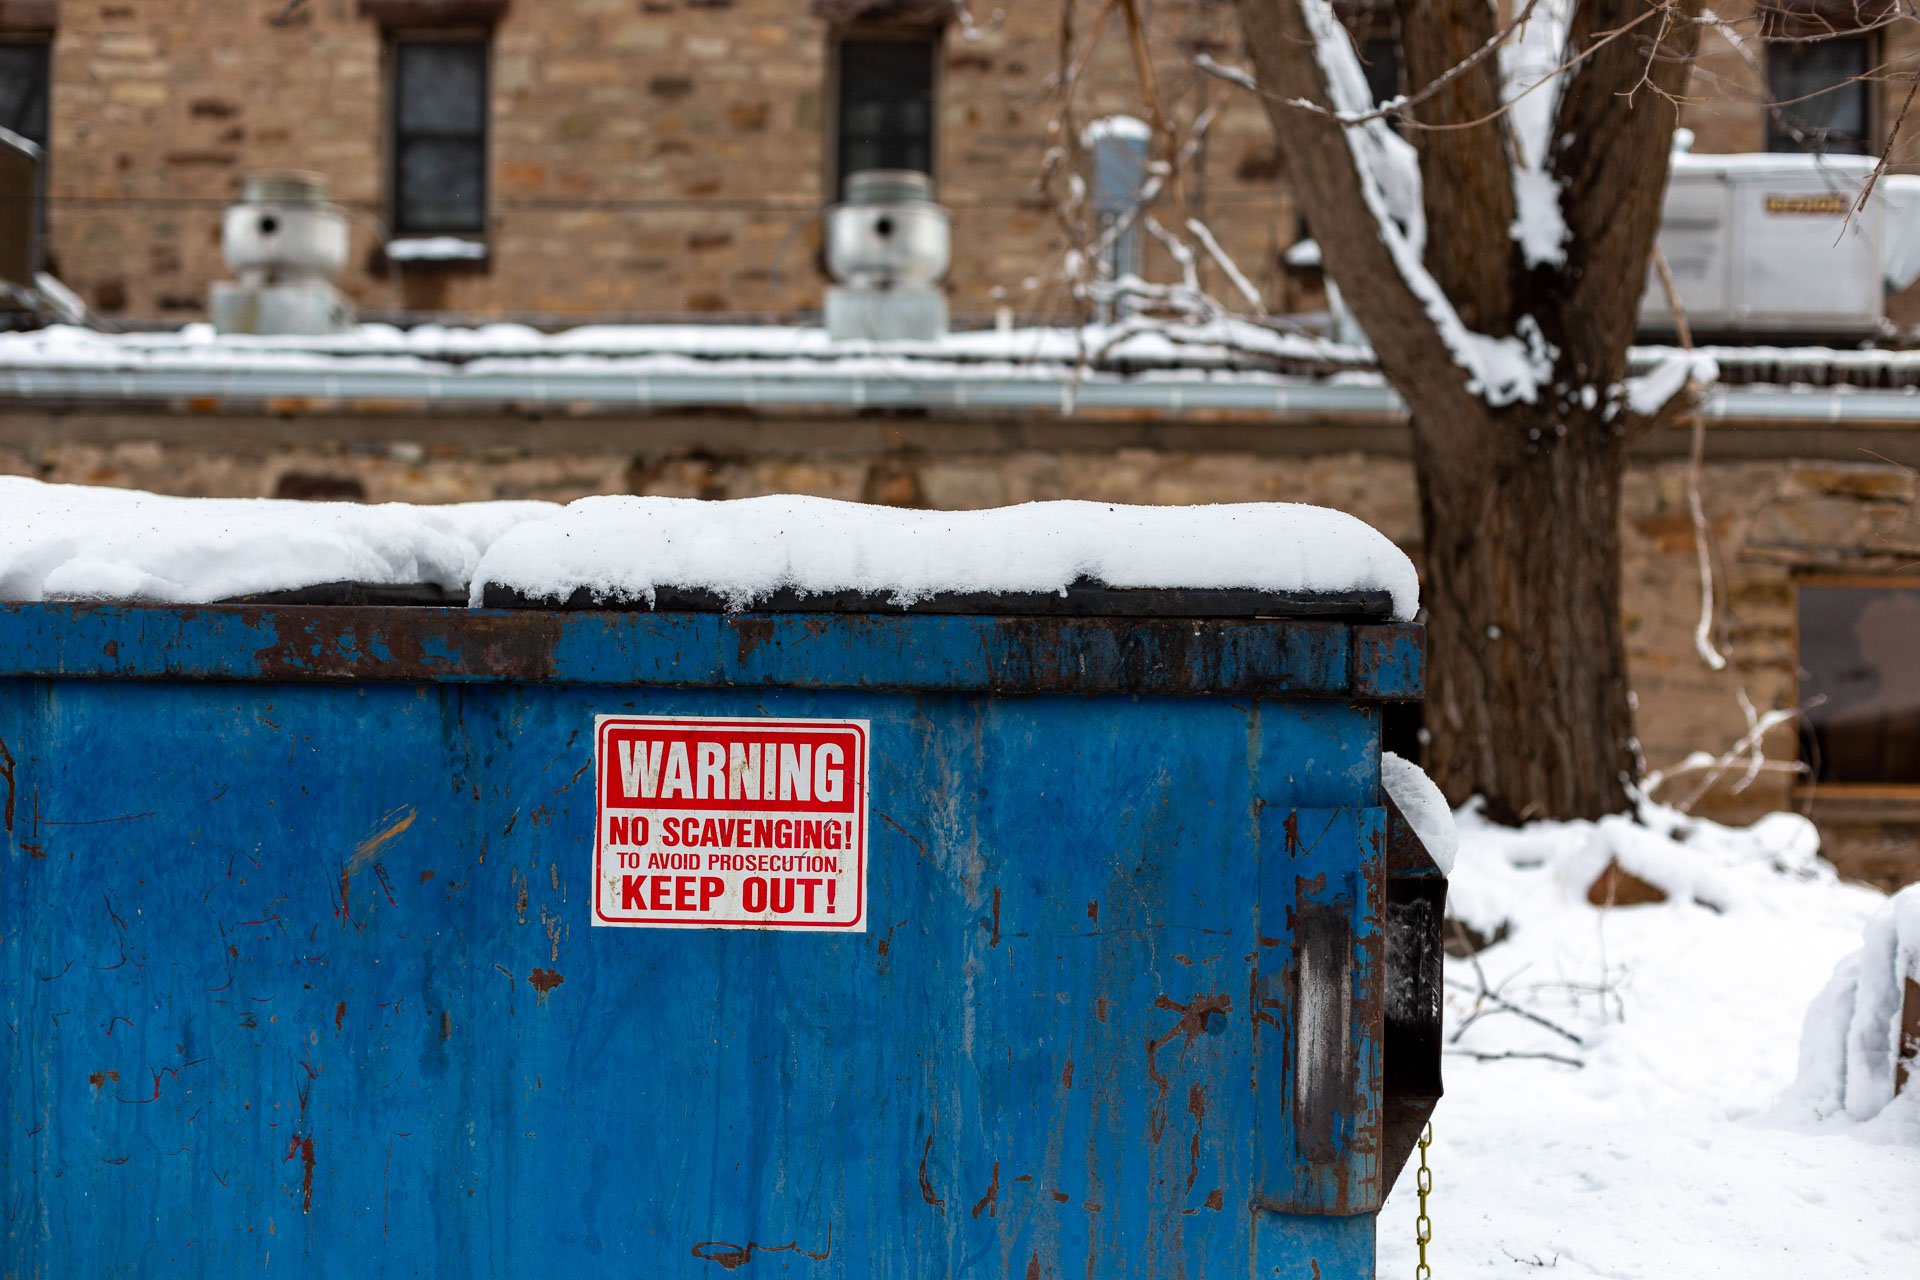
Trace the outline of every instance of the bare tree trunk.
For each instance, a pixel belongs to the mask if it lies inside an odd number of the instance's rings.
[[[1521,406],[1467,425],[1452,415],[1439,431],[1415,412],[1415,456],[1420,482],[1429,636],[1428,769],[1454,802],[1479,792],[1495,821],[1518,822],[1541,816],[1592,818],[1625,808],[1634,758],[1620,607],[1619,503],[1624,449],[1616,435],[1554,412]],[[1453,452],[1464,437],[1479,442],[1468,456]]]
[[[1619,504],[1627,442],[1647,424],[1631,417],[1619,391],[1660,207],[1678,94],[1687,84],[1698,0],[1679,0],[1651,14],[1645,0],[1581,0],[1566,45],[1580,55],[1556,100],[1549,165],[1566,225],[1564,262],[1529,262],[1514,236],[1516,143],[1503,117],[1497,58],[1470,61],[1498,27],[1487,0],[1400,0],[1402,51],[1410,89],[1454,75],[1415,108],[1420,123],[1444,128],[1409,131],[1420,152],[1428,293],[1414,287],[1364,193],[1365,180],[1346,125],[1293,103],[1333,104],[1312,31],[1326,17],[1317,0],[1236,0],[1249,52],[1300,203],[1332,277],[1372,340],[1384,373],[1411,407],[1425,542],[1429,653],[1429,767],[1452,803],[1480,793],[1495,820],[1592,817],[1626,808],[1635,761],[1620,607]],[[1552,374],[1532,397],[1497,406],[1471,380],[1435,316],[1434,289],[1461,325],[1491,341],[1532,334],[1552,347]]]

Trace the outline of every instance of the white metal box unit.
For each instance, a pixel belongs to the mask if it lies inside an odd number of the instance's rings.
[[[1850,338],[1872,336],[1883,326],[1885,293],[1903,288],[1920,272],[1920,178],[1884,174],[1863,208],[1853,206],[1876,161],[1873,157],[1769,154],[1702,155],[1674,153],[1658,241],[1690,328],[1696,335]],[[1643,332],[1671,336],[1677,327],[1655,264],[1650,264],[1639,319]]]
[[[856,173],[847,180],[846,202],[829,209],[826,218],[826,260],[838,284],[827,289],[824,311],[827,329],[834,340],[933,340],[946,332],[948,319],[945,298],[938,286],[950,262],[950,222],[946,211],[934,201],[932,179],[914,171],[876,170]]]
[[[324,180],[310,174],[264,174],[247,178],[241,203],[227,208],[222,220],[223,255],[239,280],[213,284],[209,306],[217,330],[224,333],[313,335],[344,331],[354,323],[351,309],[329,282],[348,259],[349,229],[345,212],[327,202]]]

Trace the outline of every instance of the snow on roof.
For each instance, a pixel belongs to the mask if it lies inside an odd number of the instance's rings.
[[[1063,369],[1157,367],[1202,370],[1264,366],[1287,361],[1330,367],[1371,367],[1374,358],[1369,350],[1240,320],[1224,319],[1202,324],[1127,324],[955,332],[927,341],[834,341],[824,328],[793,325],[595,324],[551,334],[516,323],[473,327],[362,325],[342,334],[309,336],[217,335],[208,324],[190,324],[175,332],[108,334],[67,326],[0,335],[0,370],[89,367],[138,368],[377,367],[428,370],[437,365],[477,366],[480,362],[511,362],[513,367],[600,368],[646,360],[667,368],[727,361],[780,362],[795,370],[844,373],[860,367],[951,372],[974,368],[986,376],[1003,376],[1008,368],[1028,367],[1057,378]]]
[[[1082,145],[1090,149],[1106,138],[1146,142],[1151,140],[1152,130],[1148,123],[1131,115],[1118,114],[1094,119],[1085,126],[1082,133]]]
[[[275,500],[178,498],[127,490],[48,484],[24,477],[0,477],[0,600],[98,600],[198,604],[258,593],[344,582],[399,586],[427,583],[454,591],[466,587],[484,550],[512,525],[559,510],[553,503],[493,502],[438,506],[370,505]]]
[[[1672,172],[1751,174],[1777,177],[1811,175],[1831,176],[1835,179],[1858,182],[1873,172],[1880,162],[1877,156],[1772,152],[1711,153],[1691,151],[1675,151],[1669,156]]]
[[[1211,388],[1328,386],[1381,381],[1371,349],[1232,319],[1196,325],[1140,324],[956,332],[931,341],[834,341],[820,328],[778,325],[591,325],[552,334],[514,323],[473,327],[361,325],[343,334],[308,336],[216,335],[210,325],[192,324],[177,331],[109,334],[67,325],[0,335],[0,399],[76,393],[68,383],[126,374],[122,396],[246,395],[259,378],[319,379],[368,375],[380,385],[360,393],[463,399],[461,379],[506,376],[541,379],[538,398],[593,401],[609,394],[605,379],[692,376],[736,386],[755,381],[754,405],[813,402],[815,390],[851,379],[869,379],[880,402],[886,389],[949,383],[968,404],[997,386],[1052,387],[1071,400],[1087,390],[1123,394],[1176,380]],[[1717,360],[1723,382],[1903,384],[1920,380],[1920,350],[1749,347],[1701,348]],[[1673,349],[1647,345],[1630,352],[1634,372],[1648,372],[1675,354]],[[356,394],[345,380],[336,393],[316,385],[272,394]]]
[[[851,591],[876,594],[906,606],[945,593],[1061,593],[1083,579],[1118,588],[1224,588],[1296,593],[1390,592],[1395,619],[1411,619],[1418,604],[1418,584],[1412,563],[1387,537],[1346,513],[1302,505],[1269,503],[1183,507],[1148,507],[1078,501],[1041,502],[987,510],[950,512],[901,510],[796,495],[713,502],[671,498],[601,497],[578,500],[556,516],[512,528],[483,555],[471,589],[474,604],[490,584],[536,599],[566,599],[582,588],[597,598],[652,602],[662,587],[707,591],[742,609],[785,589],[805,595]]]

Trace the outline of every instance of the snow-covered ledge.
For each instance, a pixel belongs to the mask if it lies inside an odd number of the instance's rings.
[[[489,255],[489,247],[484,241],[470,238],[443,235],[428,237],[407,237],[390,240],[386,243],[384,251],[389,260],[399,263],[448,263],[485,261]]]

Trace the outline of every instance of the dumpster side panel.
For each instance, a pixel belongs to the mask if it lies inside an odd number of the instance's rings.
[[[768,1265],[825,1278],[1051,1274],[1245,1276],[1257,1242],[1256,988],[1267,838],[1277,807],[1358,807],[1373,798],[1373,711],[1336,701],[1294,705],[1207,697],[1080,697],[486,683],[248,683],[14,679],[0,681],[0,731],[15,797],[0,918],[8,1040],[1,1153],[7,1263],[22,1274],[573,1275],[611,1270],[694,1277]],[[864,717],[873,720],[871,933],[851,935],[589,928],[594,713]]]

